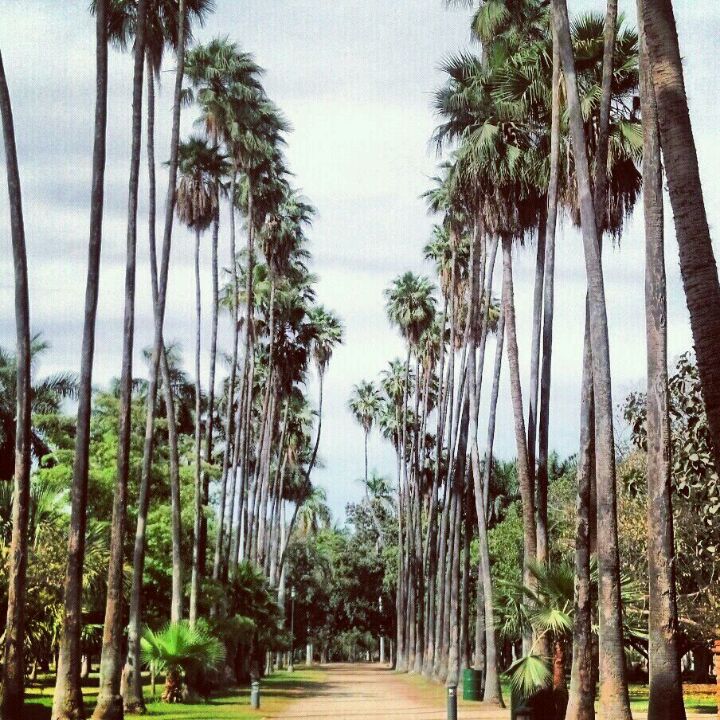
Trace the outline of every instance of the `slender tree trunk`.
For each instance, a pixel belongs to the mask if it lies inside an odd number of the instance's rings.
[[[121,684],[125,712],[145,712],[141,673],[141,648],[140,644],[141,622],[141,600],[145,553],[145,537],[149,504],[149,485],[154,442],[154,426],[158,368],[151,367],[147,397],[146,420],[141,479],[138,494],[138,514],[133,554],[133,575],[129,606],[128,643],[128,653]],[[149,186],[148,209],[149,256],[151,272],[151,283],[154,307],[158,302],[159,288],[157,261],[155,220],[156,216],[156,183],[154,149],[155,99],[155,78],[150,58],[146,55],[147,95],[147,146]]]
[[[685,714],[679,653],[677,640],[678,624],[676,599],[674,534],[672,504],[671,455],[671,435],[668,405],[666,278],[664,252],[664,221],[661,154],[657,113],[642,20],[643,6],[639,0],[638,9],[640,37],[640,93],[643,130],[643,187],[646,248],[645,290],[647,345],[647,463],[648,501],[649,649],[650,683],[649,720],[684,720]]]
[[[589,164],[585,142],[585,131],[577,87],[566,0],[552,0],[554,20],[566,82],[571,139],[576,169],[589,299],[590,334],[593,368],[593,391],[595,406],[596,444],[596,477],[598,504],[598,530],[600,673],[600,711],[603,716],[619,720],[630,720],[631,716],[624,658],[617,520],[617,510],[611,381],[607,316],[598,227],[591,185]]]
[[[557,216],[560,151],[560,78],[561,70],[558,44],[553,30],[553,68],[552,91],[550,166],[545,247],[545,272],[543,308],[542,357],[540,388],[540,409],[538,435],[538,462],[536,487],[537,505],[537,552],[538,562],[545,564],[548,560],[548,535],[547,512],[549,426],[554,307],[555,248]]]
[[[30,496],[31,444],[31,354],[29,294],[26,249],[21,187],[12,108],[3,62],[0,54],[0,114],[2,121],[10,212],[10,225],[13,255],[15,295],[16,351],[17,362],[16,383],[17,391],[15,452],[11,544],[9,550],[7,616],[4,637],[2,684],[0,691],[0,716],[4,720],[13,720],[22,716],[24,693],[24,666],[25,616],[24,603],[28,549],[28,527]]]
[[[502,240],[503,250],[503,301],[507,338],[507,353],[509,369],[517,451],[517,467],[519,488],[522,500],[523,530],[523,579],[526,586],[532,586],[532,579],[529,570],[530,563],[536,559],[537,545],[532,477],[529,469],[520,376],[514,302],[514,292],[512,270],[512,238],[508,235],[504,235]]]
[[[459,682],[460,661],[459,654],[459,589],[460,567],[460,530],[462,510],[462,488],[456,488],[453,494],[453,527],[451,577],[451,583],[449,605],[449,644],[446,683],[448,687],[457,686]]]
[[[156,245],[156,186],[154,130],[155,120],[155,89],[152,64],[146,57],[148,68],[148,103],[147,116],[149,196],[149,249],[154,317],[154,334],[146,412],[145,436],[138,504],[138,516],[133,554],[133,577],[130,600],[130,615],[128,631],[128,660],[124,675],[124,701],[128,711],[143,710],[140,648],[141,606],[150,475],[152,464],[155,409],[161,360],[167,365],[163,336],[164,317],[167,292],[175,201],[180,123],[180,100],[184,70],[185,24],[185,0],[179,0],[177,65],[175,79],[167,197],[160,268],[158,273]],[[179,477],[177,440],[172,393],[168,372],[163,371],[163,391],[165,400],[170,450],[170,470],[173,554],[173,598],[181,589],[179,502]]]
[[[482,617],[485,624],[480,633],[476,632],[476,649],[475,656],[476,668],[483,655],[485,672],[485,688],[483,701],[503,705],[498,666],[492,584],[488,544],[487,540],[486,491],[483,485],[489,484],[496,411],[505,327],[505,306],[503,302],[498,325],[497,343],[490,411],[488,446],[486,457],[484,477],[481,477],[477,437],[478,431],[477,425],[479,398],[476,391],[470,394],[470,414],[471,466],[474,483],[475,505],[478,527],[479,548],[480,560],[479,564],[477,597],[478,607],[482,602],[482,611],[478,610],[478,618]],[[474,353],[470,353],[471,363],[474,363]],[[480,642],[480,635],[485,642]]]
[[[643,1],[646,39],[655,93],[664,162],[679,248],[680,265],[691,324],[704,400],[716,458],[720,458],[720,315],[715,311],[720,305],[720,287],[704,202],[695,144],[689,112],[676,26],[671,0]]]
[[[207,421],[204,458],[205,466],[202,470],[203,482],[203,512],[201,516],[200,541],[200,575],[206,575],[207,537],[207,509],[209,505],[209,495],[210,475],[207,470],[212,463],[215,402],[215,389],[219,300],[218,261],[218,251],[220,216],[218,186],[214,191],[216,207],[212,227],[211,264],[212,290],[212,305],[210,353],[209,362],[210,363],[207,402]]]
[[[197,228],[195,234],[195,252],[194,259],[195,281],[195,311],[196,319],[195,356],[195,419],[194,442],[194,505],[193,562],[191,580],[190,622],[193,626],[197,620],[197,606],[202,562],[201,554],[205,549],[202,544],[202,530],[204,509],[203,502],[204,497],[203,486],[201,445],[202,441],[202,396],[200,374],[202,315],[202,300],[200,270],[200,246],[201,232]]]
[[[123,717],[123,706],[120,688],[122,665],[123,564],[130,458],[132,399],[132,370],[134,331],[137,232],[137,215],[142,123],[142,98],[145,52],[145,32],[147,0],[139,0],[137,11],[133,85],[131,162],[128,201],[128,211],[122,365],[120,384],[120,423],[118,441],[117,474],[113,502],[109,564],[98,699],[93,715],[94,720],[112,720]]]
[[[546,218],[544,213],[538,226],[533,301],[530,365],[529,400],[528,411],[527,438],[528,460],[529,470],[535,487],[538,414],[539,375],[540,371],[540,353],[541,347],[543,302],[545,274],[546,236]]]
[[[595,436],[592,406],[592,361],[588,323],[586,323],[584,346],[580,428],[580,446],[578,458],[577,481],[575,571],[573,645],[569,702],[566,712],[566,720],[595,720],[595,674],[593,664],[591,553],[592,464],[595,456],[594,446]]]
[[[96,96],[90,226],[83,334],[79,388],[77,425],[71,496],[71,513],[64,595],[64,614],[60,640],[52,714],[53,720],[73,720],[85,715],[80,673],[82,610],[82,586],[85,546],[91,411],[92,407],[92,377],[94,357],[96,317],[99,294],[100,264],[104,202],[104,181],[106,157],[108,63],[107,30],[107,0],[99,0],[96,5]]]

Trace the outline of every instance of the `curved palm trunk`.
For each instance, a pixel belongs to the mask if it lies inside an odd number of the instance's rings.
[[[688,107],[676,26],[671,0],[643,1],[646,41],[651,65],[664,162],[679,248],[680,265],[693,334],[694,343],[708,420],[712,435],[716,458],[720,457],[720,315],[715,311],[720,304],[720,287],[704,202],[696,149]]]
[[[638,7],[640,34],[640,90],[643,131],[643,186],[646,247],[645,293],[648,366],[647,381],[647,449],[648,511],[649,636],[650,696],[648,714],[649,720],[684,720],[685,713],[677,635],[678,627],[674,562],[675,557],[672,500],[671,459],[671,434],[668,407],[666,275],[664,256],[664,221],[661,155],[657,113],[642,20],[643,7],[640,1]]]
[[[137,13],[134,61],[131,162],[128,201],[128,218],[125,281],[125,298],[122,363],[120,386],[120,421],[118,441],[117,474],[113,502],[107,593],[101,658],[98,700],[92,717],[98,720],[112,720],[123,717],[123,706],[120,691],[122,660],[123,552],[126,531],[126,517],[130,460],[132,385],[137,235],[137,216],[142,120],[142,100],[147,0],[140,0]]]
[[[15,454],[11,542],[9,554],[7,612],[4,640],[2,687],[0,691],[0,717],[6,720],[22,717],[24,690],[24,598],[26,583],[29,505],[30,500],[31,388],[30,313],[27,262],[21,188],[12,109],[3,62],[0,54],[0,106],[6,162],[14,268],[17,371],[16,377],[17,389]]]
[[[534,494],[531,475],[528,463],[527,440],[524,424],[524,416],[519,367],[519,357],[516,328],[512,266],[512,238],[507,234],[502,237],[503,261],[503,302],[505,317],[507,340],[507,352],[514,419],[517,455],[518,482],[522,501],[523,529],[523,581],[526,586],[532,586],[532,577],[529,571],[529,564],[536,559],[537,547]]]
[[[631,718],[624,657],[618,540],[613,416],[607,315],[598,230],[585,139],[585,132],[577,87],[566,0],[552,0],[554,20],[566,82],[570,123],[570,131],[576,169],[589,299],[589,310],[596,434],[596,477],[598,504],[598,538],[600,645],[600,711],[603,716],[626,720]]]
[[[145,436],[138,504],[138,516],[133,554],[133,577],[130,601],[130,615],[128,631],[128,666],[125,671],[124,701],[128,709],[143,709],[140,649],[141,605],[145,550],[145,536],[149,503],[149,487],[153,448],[153,437],[158,378],[161,366],[161,357],[166,365],[163,331],[175,203],[180,125],[180,99],[184,72],[185,24],[185,0],[178,0],[178,44],[173,106],[168,185],[160,269],[158,274],[155,236],[156,186],[154,147],[154,77],[148,60],[148,123],[149,231],[150,259],[154,317],[154,334],[146,412]],[[172,391],[166,366],[163,371],[163,390],[167,415],[170,450],[170,473],[172,516],[173,563],[173,598],[181,585],[180,549],[179,468]]]
[[[319,385],[318,425],[317,434],[315,442],[313,447],[313,451],[306,475],[309,477],[315,465],[320,442],[322,425],[323,396],[324,386],[324,372],[320,369],[318,373]],[[367,484],[367,452],[366,454],[366,486]]]
[[[107,27],[107,0],[99,0],[96,5],[96,97],[91,200],[90,232],[85,299],[85,307],[79,388],[77,425],[71,496],[70,525],[64,595],[64,615],[61,635],[52,712],[52,720],[67,720],[84,715],[80,670],[81,664],[82,586],[85,546],[91,411],[92,407],[92,379],[101,254],[106,148],[108,66]]]

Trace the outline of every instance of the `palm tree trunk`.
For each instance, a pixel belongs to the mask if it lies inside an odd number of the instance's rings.
[[[595,431],[593,418],[592,361],[588,323],[586,321],[581,389],[580,447],[578,456],[577,481],[574,611],[573,645],[569,702],[566,712],[566,720],[595,720],[595,675],[593,662],[591,552],[592,496]]]
[[[540,407],[538,437],[538,462],[536,487],[537,505],[537,561],[544,564],[548,562],[548,541],[547,508],[549,434],[550,400],[554,306],[555,244],[557,217],[560,150],[560,78],[561,70],[558,44],[553,30],[553,63],[551,129],[550,174],[549,180],[545,248],[545,275],[543,305],[542,358],[540,389]]]
[[[617,520],[617,509],[611,380],[607,316],[598,229],[585,140],[585,131],[577,87],[566,0],[552,0],[554,20],[566,82],[571,138],[576,170],[588,288],[596,435],[596,477],[598,504],[598,540],[600,639],[600,711],[603,716],[626,720],[631,718],[624,657]]]
[[[98,700],[93,715],[94,720],[112,720],[124,716],[120,687],[122,659],[123,552],[126,530],[126,516],[130,459],[132,384],[132,363],[133,359],[138,196],[142,122],[142,98],[145,50],[145,29],[147,0],[139,0],[137,12],[133,86],[131,163],[128,199],[128,212],[122,364],[120,384],[120,423],[118,441],[117,474],[113,502],[109,565]]]
[[[681,273],[688,306],[704,400],[716,458],[720,458],[720,315],[715,311],[720,304],[720,287],[704,203],[695,144],[689,112],[676,26],[671,0],[643,1],[646,40],[652,73],[665,169],[678,240]]]
[[[9,551],[7,615],[4,637],[2,688],[0,692],[0,717],[6,720],[22,717],[24,690],[24,601],[27,567],[31,456],[31,352],[29,294],[22,196],[11,102],[2,58],[0,54],[0,112],[2,123],[7,175],[14,271],[17,373],[16,378],[17,395],[15,453],[11,543]]]
[[[195,237],[195,255],[194,253],[196,316],[195,360],[195,418],[194,441],[194,526],[193,559],[191,583],[190,621],[193,625],[197,619],[197,603],[202,562],[200,556],[203,550],[202,543],[203,488],[201,446],[202,440],[202,404],[200,370],[202,318],[200,265],[200,244],[201,234],[200,230],[196,228]]]
[[[485,497],[487,492],[485,488],[489,482],[497,403],[505,326],[505,307],[502,303],[498,325],[497,344],[491,397],[488,444],[484,474],[481,478],[477,432],[479,398],[476,391],[472,392],[470,398],[470,414],[471,466],[474,483],[475,505],[477,519],[480,557],[478,576],[477,602],[483,604],[482,612],[478,611],[478,617],[483,617],[485,625],[481,634],[484,638],[484,643],[476,642],[475,663],[479,664],[484,654],[485,676],[485,684],[484,701],[502,705],[502,697],[498,669],[492,585],[487,534],[486,504]],[[471,369],[474,358],[474,351],[470,355]],[[479,640],[477,631],[475,637]]]
[[[157,391],[157,367],[151,367],[147,398],[146,421],[141,477],[138,495],[138,515],[133,554],[133,575],[129,606],[128,643],[128,653],[121,684],[125,712],[145,712],[145,706],[142,687],[140,634],[141,630],[141,599],[145,552],[145,536],[149,503],[149,484],[153,450],[155,410]],[[156,213],[156,184],[154,148],[155,102],[155,77],[150,57],[146,55],[147,93],[147,111],[148,201],[148,227],[152,293],[154,306],[158,303],[159,296],[155,225]]]
[[[104,182],[106,159],[107,99],[108,75],[107,19],[107,0],[99,0],[96,5],[96,97],[90,227],[81,364],[78,397],[78,410],[72,485],[70,525],[64,595],[64,618],[61,632],[52,715],[53,720],[67,720],[84,715],[80,671],[82,608],[82,584],[85,548],[91,410],[92,406],[92,381],[99,282],[104,202]]]
[[[648,367],[647,376],[647,414],[648,548],[649,600],[648,630],[650,677],[649,720],[684,720],[685,712],[677,637],[678,627],[676,596],[674,531],[673,524],[671,464],[671,435],[668,405],[666,276],[664,254],[664,221],[661,154],[657,112],[642,21],[643,5],[639,0],[638,7],[640,39],[640,93],[643,130],[643,188],[646,247],[645,295]]]
[[[148,146],[147,150],[149,185],[149,248],[154,316],[154,335],[147,402],[145,436],[138,504],[138,515],[133,556],[133,577],[130,600],[130,614],[128,632],[128,666],[124,674],[124,700],[128,710],[144,708],[140,668],[140,644],[141,606],[150,475],[153,450],[153,436],[158,377],[162,357],[166,366],[163,331],[175,202],[180,124],[180,100],[184,70],[185,24],[185,0],[179,0],[178,13],[178,41],[168,182],[163,239],[160,267],[158,274],[155,232],[156,204],[155,141],[154,137],[155,115],[155,90],[153,69],[150,59],[146,58],[148,79],[147,138]],[[163,384],[169,435],[172,503],[173,571],[173,588],[176,593],[180,573],[179,556],[179,490],[178,457],[172,391],[169,381],[169,372],[163,372]]]
[[[207,422],[204,459],[206,467],[202,470],[203,482],[203,512],[201,517],[200,538],[200,575],[206,575],[207,537],[207,518],[206,513],[209,503],[209,492],[210,476],[207,470],[212,461],[215,400],[215,388],[218,324],[219,298],[218,265],[219,219],[219,193],[217,185],[214,190],[216,207],[213,221],[211,253],[212,301],[211,334],[209,364],[210,362],[207,404]]]
[[[524,424],[524,416],[519,367],[519,356],[516,329],[512,267],[512,238],[507,234],[502,237],[503,257],[503,301],[507,338],[507,350],[517,451],[517,463],[518,481],[522,502],[523,528],[523,581],[526,586],[532,586],[532,578],[529,568],[530,563],[536,559],[537,547],[533,485],[528,462],[527,441]]]
[[[543,301],[545,276],[546,234],[546,216],[543,211],[538,227],[533,300],[530,363],[529,401],[528,413],[527,436],[528,464],[533,483],[535,487],[538,407],[539,380]]]
[[[446,683],[448,687],[457,687],[459,680],[460,663],[459,652],[459,606],[460,558],[460,529],[461,523],[463,486],[454,488],[453,497],[453,530],[451,576],[450,600],[448,609],[449,621],[449,642]]]
[[[171,528],[172,550],[171,605],[171,622],[178,622],[182,619],[183,609],[183,576],[181,546],[182,533],[178,438],[174,401],[169,367],[166,351],[164,347],[161,357],[162,384],[168,427],[169,465],[169,473],[171,496]]]

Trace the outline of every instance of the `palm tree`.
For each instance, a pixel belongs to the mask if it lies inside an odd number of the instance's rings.
[[[640,96],[643,130],[644,213],[646,240],[646,280],[645,289],[648,366],[647,381],[647,409],[648,555],[649,596],[648,638],[650,665],[650,701],[648,713],[650,720],[684,720],[685,714],[677,635],[678,631],[675,574],[675,556],[672,502],[671,455],[671,434],[668,404],[666,278],[664,256],[664,221],[661,153],[656,102],[643,26],[643,2],[638,2],[640,42]]]
[[[369,381],[363,381],[353,387],[353,391],[349,403],[349,408],[355,418],[362,427],[364,432],[364,478],[366,494],[369,493],[368,478],[368,440],[371,429],[380,411],[382,400],[381,394],[375,384]]]
[[[0,437],[0,478],[9,485],[13,475],[16,434],[15,429],[18,397],[17,386],[18,362],[16,354],[9,349],[0,347]],[[51,452],[41,428],[32,422],[32,415],[51,415],[60,411],[63,400],[67,399],[76,400],[78,396],[78,379],[73,373],[59,372],[31,383],[30,397],[31,421],[30,441],[32,458],[38,461]],[[32,336],[30,343],[31,377],[37,375],[37,365],[42,355],[50,346],[39,333]]]
[[[316,461],[321,436],[323,401],[324,377],[335,347],[343,342],[343,327],[341,322],[333,313],[328,311],[322,306],[315,306],[308,312],[308,318],[313,330],[312,352],[315,363],[319,385],[318,420],[317,433],[310,462],[308,466],[308,475],[311,473]]]
[[[309,495],[300,506],[297,515],[297,531],[302,537],[316,536],[321,529],[325,529],[330,526],[331,518],[331,513],[327,503],[327,494],[324,488],[320,487],[313,487]]]
[[[397,278],[385,292],[387,313],[391,323],[399,329],[407,344],[400,447],[400,455],[402,475],[400,489],[399,516],[406,512],[406,554],[407,612],[398,606],[398,617],[406,617],[408,625],[407,663],[410,670],[421,672],[424,655],[422,613],[422,604],[416,600],[423,595],[416,586],[419,581],[421,589],[422,542],[419,536],[420,528],[420,504],[417,485],[420,480],[416,477],[414,457],[419,445],[419,425],[416,421],[410,429],[408,396],[411,356],[416,351],[418,371],[420,362],[417,352],[423,334],[431,325],[435,316],[435,306],[434,287],[427,278],[408,272]],[[415,416],[418,408],[420,379],[417,371],[415,386]],[[409,461],[407,457],[408,441],[411,449]],[[414,430],[411,438],[408,434],[409,429]]]
[[[81,364],[71,503],[70,527],[64,596],[65,612],[61,635],[52,715],[54,720],[64,720],[83,715],[84,709],[80,675],[81,645],[82,582],[84,565],[91,411],[92,407],[92,384],[97,306],[99,295],[99,278],[104,200],[104,183],[106,151],[108,64],[107,10],[109,0],[98,0],[96,7],[96,99],[90,227]]]
[[[151,666],[154,675],[158,671],[165,673],[166,679],[162,700],[168,703],[182,702],[182,687],[184,678],[194,670],[205,671],[220,668],[225,658],[225,648],[223,643],[211,634],[204,623],[193,626],[183,621],[167,624],[160,632],[155,632],[148,628],[144,631],[141,641],[142,645],[142,656],[145,663]]]
[[[111,544],[98,700],[93,716],[96,720],[112,720],[123,713],[120,685],[122,662],[122,647],[123,548],[125,539],[131,424],[132,361],[134,333],[135,278],[137,235],[137,215],[142,119],[142,98],[147,0],[138,0],[134,57],[131,163],[130,171],[125,282],[125,301],[121,382],[120,420],[116,484],[114,493],[111,532]]]
[[[31,457],[31,341],[27,259],[21,189],[12,107],[2,57],[0,53],[0,116],[2,121],[10,210],[10,223],[14,265],[17,374],[16,385],[17,402],[16,413],[12,535],[9,556],[7,614],[4,638],[2,685],[0,692],[0,716],[5,720],[22,716],[24,692],[24,594],[26,578]]]
[[[704,203],[696,149],[688,106],[672,0],[642,1],[646,40],[655,94],[663,155],[679,248],[681,272],[691,321],[694,343],[716,458],[720,457],[720,318],[711,310],[720,304],[720,285]]]
[[[553,20],[565,77],[571,137],[575,166],[588,285],[590,344],[592,356],[593,390],[595,409],[595,420],[598,515],[598,554],[600,573],[599,607],[600,623],[600,711],[604,716],[629,720],[631,716],[626,678],[620,596],[619,557],[617,527],[614,435],[607,316],[596,211],[592,189],[586,145],[586,136],[579,96],[566,0],[552,0]]]
[[[168,363],[162,337],[171,245],[177,151],[179,139],[180,94],[186,44],[192,39],[192,23],[195,19],[202,25],[206,13],[213,8],[212,0],[152,0],[146,11],[145,51],[147,68],[147,148],[148,170],[148,220],[149,250],[154,317],[153,361],[150,365],[146,412],[145,435],[133,560],[133,581],[130,600],[129,645],[128,661],[123,678],[126,683],[123,692],[126,711],[144,711],[140,670],[141,589],[144,565],[146,519],[149,505],[149,486],[152,463],[155,413],[157,399],[158,373],[162,374],[171,458],[171,487],[177,487],[178,462],[176,420],[170,388]],[[170,212],[166,210],[160,270],[157,263],[156,226],[157,189],[155,159],[155,88],[166,46],[172,48],[179,60],[176,71],[173,104],[173,123],[170,154],[170,182],[167,202],[173,206]],[[110,25],[112,39],[123,48],[137,28],[137,0],[122,0],[113,4]],[[173,510],[173,528],[179,527],[179,511]]]
[[[179,146],[179,179],[177,193],[177,217],[189,228],[195,232],[196,333],[195,354],[195,493],[194,540],[190,611],[192,624],[197,621],[197,602],[199,593],[201,534],[204,495],[203,486],[201,445],[202,439],[202,398],[200,374],[201,340],[201,308],[200,249],[201,234],[212,224],[217,214],[218,193],[217,186],[223,171],[224,158],[219,155],[217,147],[210,147],[204,139],[193,137]]]

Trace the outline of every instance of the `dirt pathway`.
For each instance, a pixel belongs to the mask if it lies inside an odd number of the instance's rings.
[[[321,667],[327,678],[321,685],[313,688],[313,694],[299,698],[278,714],[269,714],[264,717],[282,720],[300,719],[311,720],[359,720],[379,718],[386,720],[445,720],[446,714],[444,691],[440,686],[424,686],[410,678],[397,675],[393,671],[374,665],[348,665],[336,664]],[[460,700],[459,720],[508,720],[509,712],[505,710],[494,711],[481,709],[475,703],[467,705]]]
[[[265,714],[265,718],[276,720],[371,720],[375,719],[392,720],[446,720],[446,700],[444,687],[413,676],[399,675],[388,669],[368,664],[333,664],[321,666],[326,676],[324,680],[307,691],[301,690],[295,693],[296,699],[281,712]],[[466,703],[460,698],[458,704],[458,720],[510,720],[510,710],[486,708],[477,703]],[[710,714],[688,714],[688,720],[711,720],[717,716]],[[635,713],[636,720],[645,720],[645,713]]]

